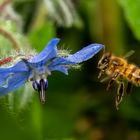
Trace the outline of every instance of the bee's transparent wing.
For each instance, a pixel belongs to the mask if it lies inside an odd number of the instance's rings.
[[[129,57],[135,53],[135,51],[134,50],[130,50],[130,51],[126,53],[124,57],[125,59]]]

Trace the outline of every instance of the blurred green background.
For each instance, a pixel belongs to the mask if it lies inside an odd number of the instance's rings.
[[[117,85],[115,83],[107,93],[106,89],[107,83],[101,83],[97,78],[99,71],[97,68],[97,64],[103,52],[103,50],[93,58],[82,64],[81,70],[70,70],[68,77],[59,72],[55,72],[48,78],[49,82],[49,86],[47,92],[46,91],[47,100],[45,105],[40,104],[38,97],[38,93],[34,92],[30,82],[23,87],[13,93],[7,95],[0,99],[0,140],[32,140],[30,139],[37,140],[140,140],[140,88],[134,87],[131,96],[125,96],[118,112],[115,107],[115,97],[117,89]],[[0,0],[0,59],[6,56],[10,56],[10,51],[15,49],[16,46],[24,50],[31,49],[40,52],[52,37],[57,37],[62,40],[57,48],[71,50],[72,53],[92,43],[98,43],[105,44],[106,49],[119,56],[122,56],[131,50],[135,50],[135,54],[129,58],[129,61],[134,63],[140,66],[139,56],[140,52],[140,7],[140,0],[37,0]]]

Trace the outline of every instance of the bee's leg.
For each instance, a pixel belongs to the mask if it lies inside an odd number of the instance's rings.
[[[103,73],[104,72],[100,71],[98,76],[98,80],[100,78]]]
[[[108,76],[106,77],[99,81],[102,83],[110,79],[112,77]]]
[[[106,87],[107,92],[111,86],[114,82],[116,80],[112,79],[111,79],[108,84],[107,89]]]
[[[129,95],[130,95],[131,91],[132,91],[132,87],[133,87],[132,83],[128,82],[126,90],[126,94]]]
[[[119,76],[119,72],[115,72],[112,77],[108,84],[107,89],[108,91],[110,87],[118,77]]]
[[[111,86],[114,82],[116,80],[112,79],[109,81],[106,91],[107,90],[108,91]]]
[[[120,81],[118,81],[119,85],[117,93],[115,102],[116,104],[116,108],[118,111],[119,108],[118,107],[122,100],[124,93],[124,82],[122,81],[122,77]],[[121,77],[121,76],[120,75],[120,77]]]

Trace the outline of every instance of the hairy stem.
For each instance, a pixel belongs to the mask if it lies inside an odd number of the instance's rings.
[[[13,44],[13,48],[15,48],[18,53],[20,49],[18,43],[11,33],[2,28],[0,28],[0,34],[4,36],[5,38],[9,39],[9,41]]]
[[[12,0],[5,0],[0,6],[0,13],[3,11],[6,5],[12,2]]]

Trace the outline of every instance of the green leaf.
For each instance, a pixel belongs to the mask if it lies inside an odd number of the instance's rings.
[[[53,23],[51,22],[47,22],[45,23],[40,27],[36,27],[36,29],[32,31],[28,34],[28,37],[34,48],[36,48],[37,51],[41,51],[49,41],[51,39],[54,37],[55,37],[55,27]]]
[[[139,10],[140,6],[140,0],[119,0],[119,2],[124,11],[125,17],[131,29],[134,34],[135,37],[139,40],[140,40],[140,8]]]

